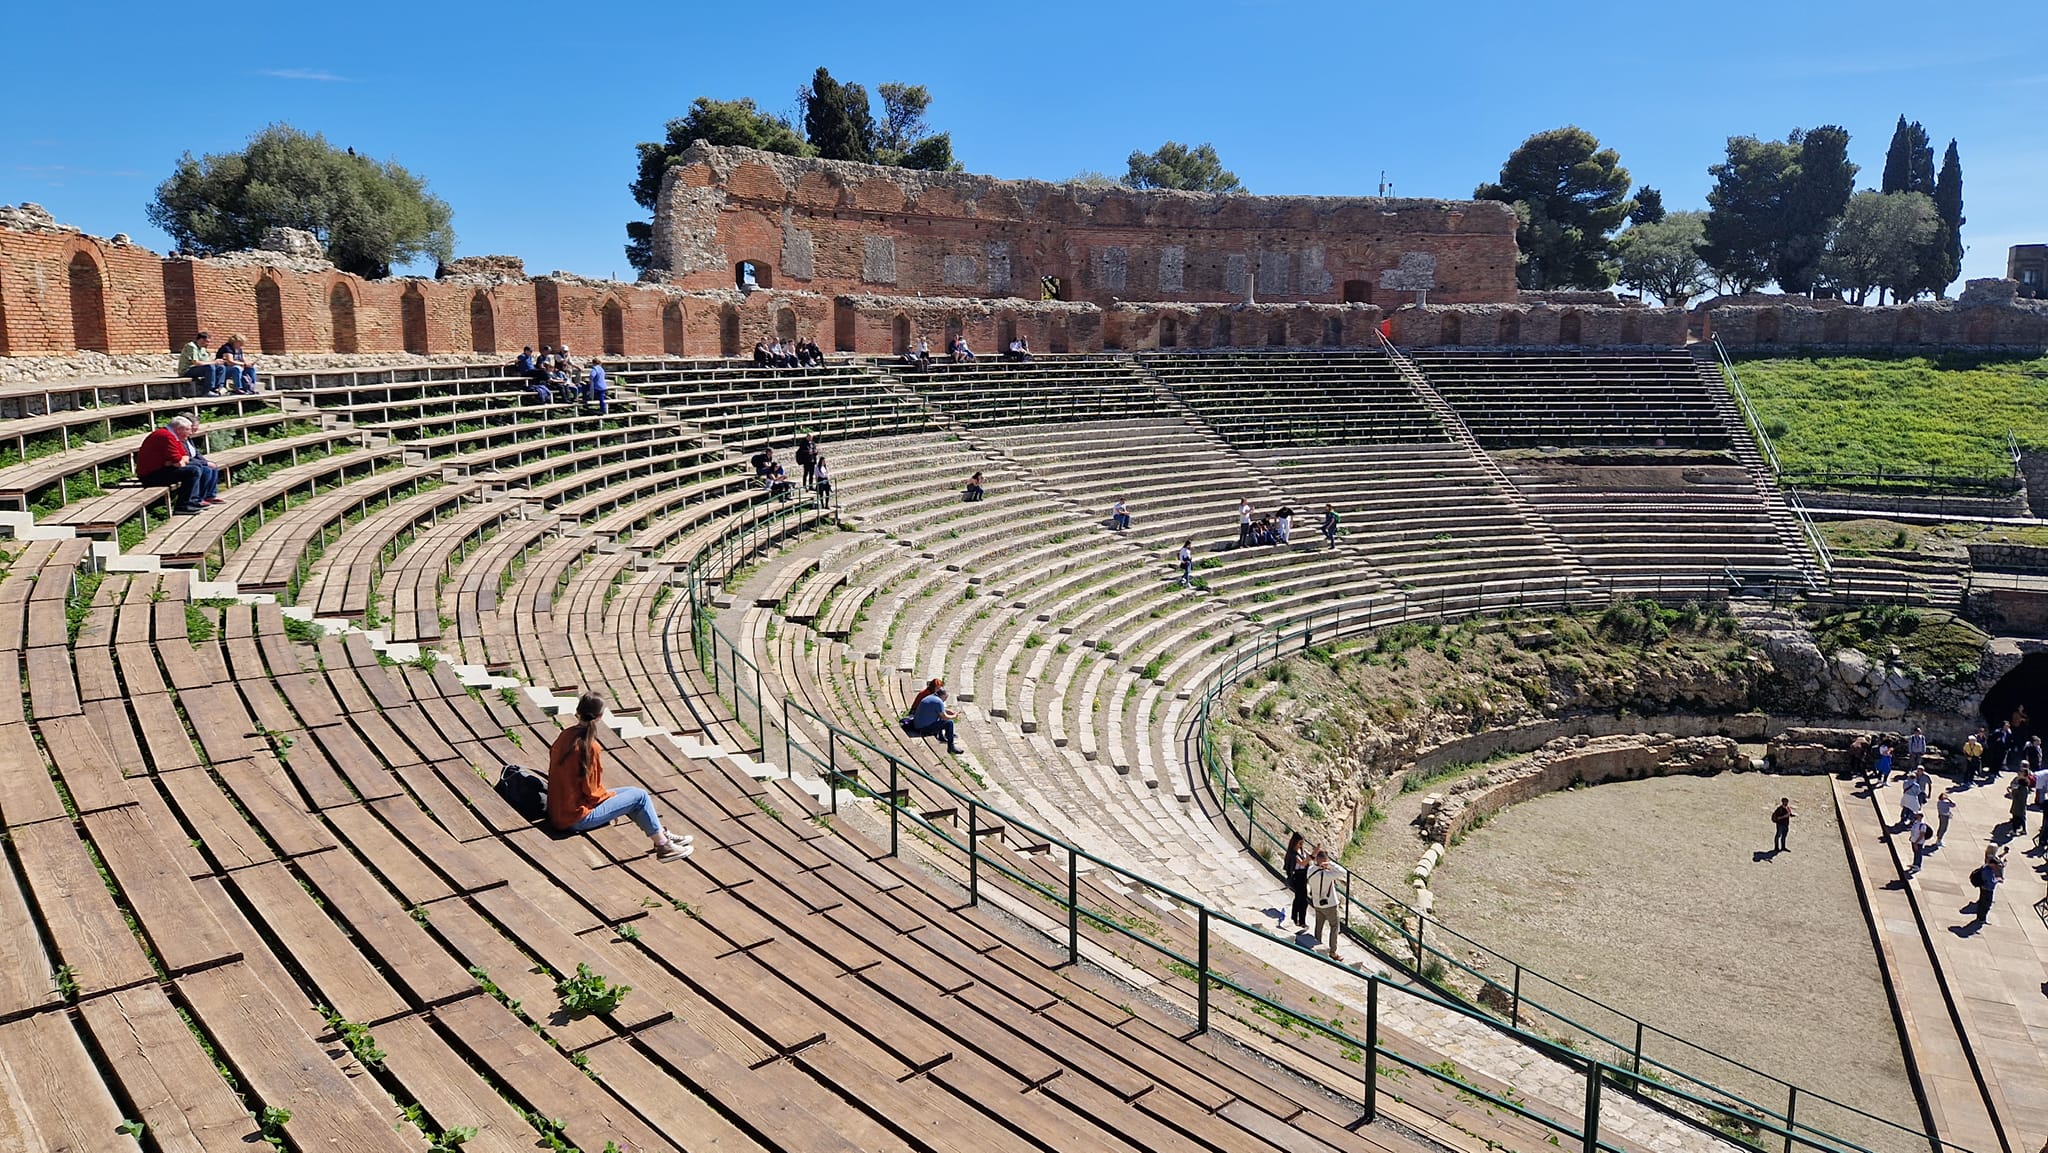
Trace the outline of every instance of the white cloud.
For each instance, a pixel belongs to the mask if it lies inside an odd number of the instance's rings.
[[[345,82],[348,78],[322,70],[298,68],[287,68],[283,69],[265,69],[260,71],[260,75],[284,80],[323,82]]]

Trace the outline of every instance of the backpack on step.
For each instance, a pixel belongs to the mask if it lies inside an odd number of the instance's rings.
[[[548,812],[548,782],[545,776],[520,766],[505,764],[495,789],[521,816],[529,820],[544,820]]]

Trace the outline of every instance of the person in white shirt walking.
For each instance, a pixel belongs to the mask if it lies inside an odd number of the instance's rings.
[[[1318,846],[1308,876],[1308,891],[1315,918],[1314,937],[1320,945],[1326,926],[1329,930],[1327,953],[1334,960],[1339,959],[1338,941],[1342,923],[1345,871],[1331,860],[1326,849]]]

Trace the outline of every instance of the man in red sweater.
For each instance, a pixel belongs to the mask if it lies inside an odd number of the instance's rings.
[[[194,423],[184,417],[175,417],[166,425],[153,431],[146,437],[136,455],[136,475],[140,484],[150,487],[176,486],[176,514],[194,515],[202,511],[195,491],[200,472],[191,462],[185,439],[194,431]]]

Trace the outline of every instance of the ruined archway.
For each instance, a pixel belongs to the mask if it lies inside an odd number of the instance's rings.
[[[1016,338],[1016,328],[1014,316],[1005,312],[997,317],[997,353],[1007,351],[1010,345]]]
[[[722,356],[730,357],[739,355],[740,347],[740,320],[737,310],[730,304],[721,306],[719,327],[720,335],[720,351]]]
[[[495,329],[495,318],[488,295],[481,290],[472,294],[470,305],[470,334],[472,351],[483,353],[496,352]]]
[[[1560,316],[1557,343],[1561,345],[1579,345],[1581,341],[1581,318],[1579,312],[1567,310]]]
[[[71,257],[67,271],[74,349],[105,353],[110,351],[105,301],[104,282],[98,261],[88,252],[80,250]]]
[[[1269,347],[1283,347],[1288,344],[1289,328],[1287,317],[1277,316],[1269,319],[1267,327],[1265,342]]]
[[[8,330],[4,293],[0,293],[0,355],[7,355],[13,353]]]
[[[1628,312],[1623,315],[1621,323],[1618,343],[1625,346],[1634,346],[1643,344],[1640,318],[1633,312]]]
[[[662,313],[662,327],[663,351],[667,356],[686,356],[685,319],[684,312],[680,304],[672,301],[665,306]]]
[[[607,356],[620,356],[626,353],[622,305],[615,299],[606,299],[600,309],[602,353]]]
[[[1496,340],[1499,345],[1509,346],[1519,344],[1521,337],[1521,312],[1514,310],[1507,310],[1502,313],[1499,320]]]
[[[898,354],[904,354],[911,351],[911,328],[909,318],[904,314],[899,313],[892,319],[892,348]]]
[[[1374,301],[1370,281],[1359,279],[1344,281],[1342,287],[1342,300],[1346,303],[1356,303],[1369,304]]]
[[[402,347],[406,352],[423,355],[429,350],[426,304],[422,291],[416,283],[408,285],[401,298],[401,327]]]
[[[1160,320],[1158,347],[1163,348],[1170,348],[1177,347],[1179,338],[1178,326],[1174,318],[1168,317]]]
[[[1334,347],[1341,346],[1344,342],[1343,319],[1337,316],[1330,316],[1325,319],[1323,326],[1323,344],[1328,347]]]
[[[275,355],[287,353],[286,326],[280,285],[275,277],[265,276],[257,281],[254,290],[254,300],[256,313],[258,349],[265,354]]]
[[[1780,312],[1774,308],[1765,308],[1758,311],[1755,327],[1755,342],[1761,344],[1778,342],[1780,332]]]
[[[2048,652],[2037,652],[2026,655],[2017,666],[2007,673],[1985,694],[1979,713],[1988,725],[1993,727],[2013,717],[2017,709],[2024,708],[2032,728],[2038,731],[2048,722]]]
[[[775,323],[777,338],[786,343],[794,342],[797,338],[797,319],[793,310],[788,307],[782,307],[777,310]]]
[[[1217,347],[1228,347],[1233,344],[1232,335],[1232,318],[1227,312],[1219,312],[1216,316],[1212,346]]]
[[[1440,316],[1437,344],[1444,346],[1457,346],[1462,344],[1462,320],[1459,314],[1447,311]]]
[[[328,303],[330,316],[332,350],[337,353],[352,354],[358,351],[355,298],[345,283],[336,283],[331,287]]]
[[[1070,352],[1070,343],[1068,322],[1063,316],[1050,321],[1047,338],[1048,351],[1057,354],[1064,354]]]
[[[834,309],[834,345],[836,352],[849,353],[857,351],[857,328],[858,318],[855,309],[848,304],[835,302]]]

